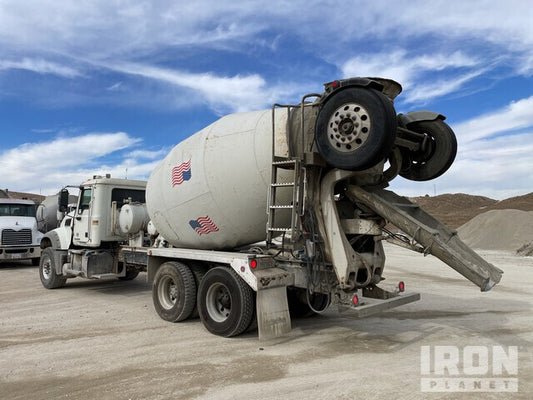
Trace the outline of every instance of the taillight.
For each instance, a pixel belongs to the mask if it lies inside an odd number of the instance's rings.
[[[357,294],[354,294],[353,298],[352,299],[353,306],[358,306],[359,304],[359,299]]]
[[[400,281],[398,285],[398,288],[399,292],[404,292],[405,290],[405,285],[403,281]]]
[[[333,89],[337,89],[340,85],[340,82],[337,80],[336,80],[332,82],[332,87]]]
[[[255,269],[256,268],[258,264],[256,259],[252,259],[251,261],[250,259],[249,266],[253,269]]]

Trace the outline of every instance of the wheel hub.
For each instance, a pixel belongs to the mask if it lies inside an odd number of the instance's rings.
[[[208,290],[206,296],[206,307],[210,317],[216,322],[224,322],[229,316],[231,312],[231,296],[229,291],[227,287],[220,283],[214,283]]]
[[[175,305],[178,298],[179,294],[178,288],[173,279],[169,277],[164,277],[161,281],[158,288],[158,292],[159,302],[164,309],[169,310]]]
[[[329,119],[327,134],[329,142],[339,151],[344,152],[351,152],[358,149],[367,141],[370,130],[371,124],[368,112],[365,108],[358,104],[353,103],[343,105],[336,109]]]
[[[46,259],[47,260],[43,260],[43,265],[42,272],[45,279],[49,280],[51,277],[51,264],[50,260]]]

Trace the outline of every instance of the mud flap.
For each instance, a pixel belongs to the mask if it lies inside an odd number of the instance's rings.
[[[288,306],[286,290],[286,286],[277,286],[279,287],[264,288],[257,291],[257,316],[259,336],[260,340],[278,337],[288,333],[291,329],[291,323]]]

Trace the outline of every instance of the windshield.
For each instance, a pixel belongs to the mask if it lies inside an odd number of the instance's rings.
[[[35,217],[35,209],[34,205],[28,204],[0,204],[0,216],[16,216],[31,217]]]

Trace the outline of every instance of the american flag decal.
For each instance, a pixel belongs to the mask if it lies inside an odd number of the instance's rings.
[[[189,223],[192,229],[194,229],[199,236],[203,234],[207,234],[219,231],[219,229],[213,221],[207,216],[203,217],[200,217],[195,220],[190,220]]]
[[[173,187],[191,179],[191,160],[186,161],[181,164],[172,168],[172,185]]]

